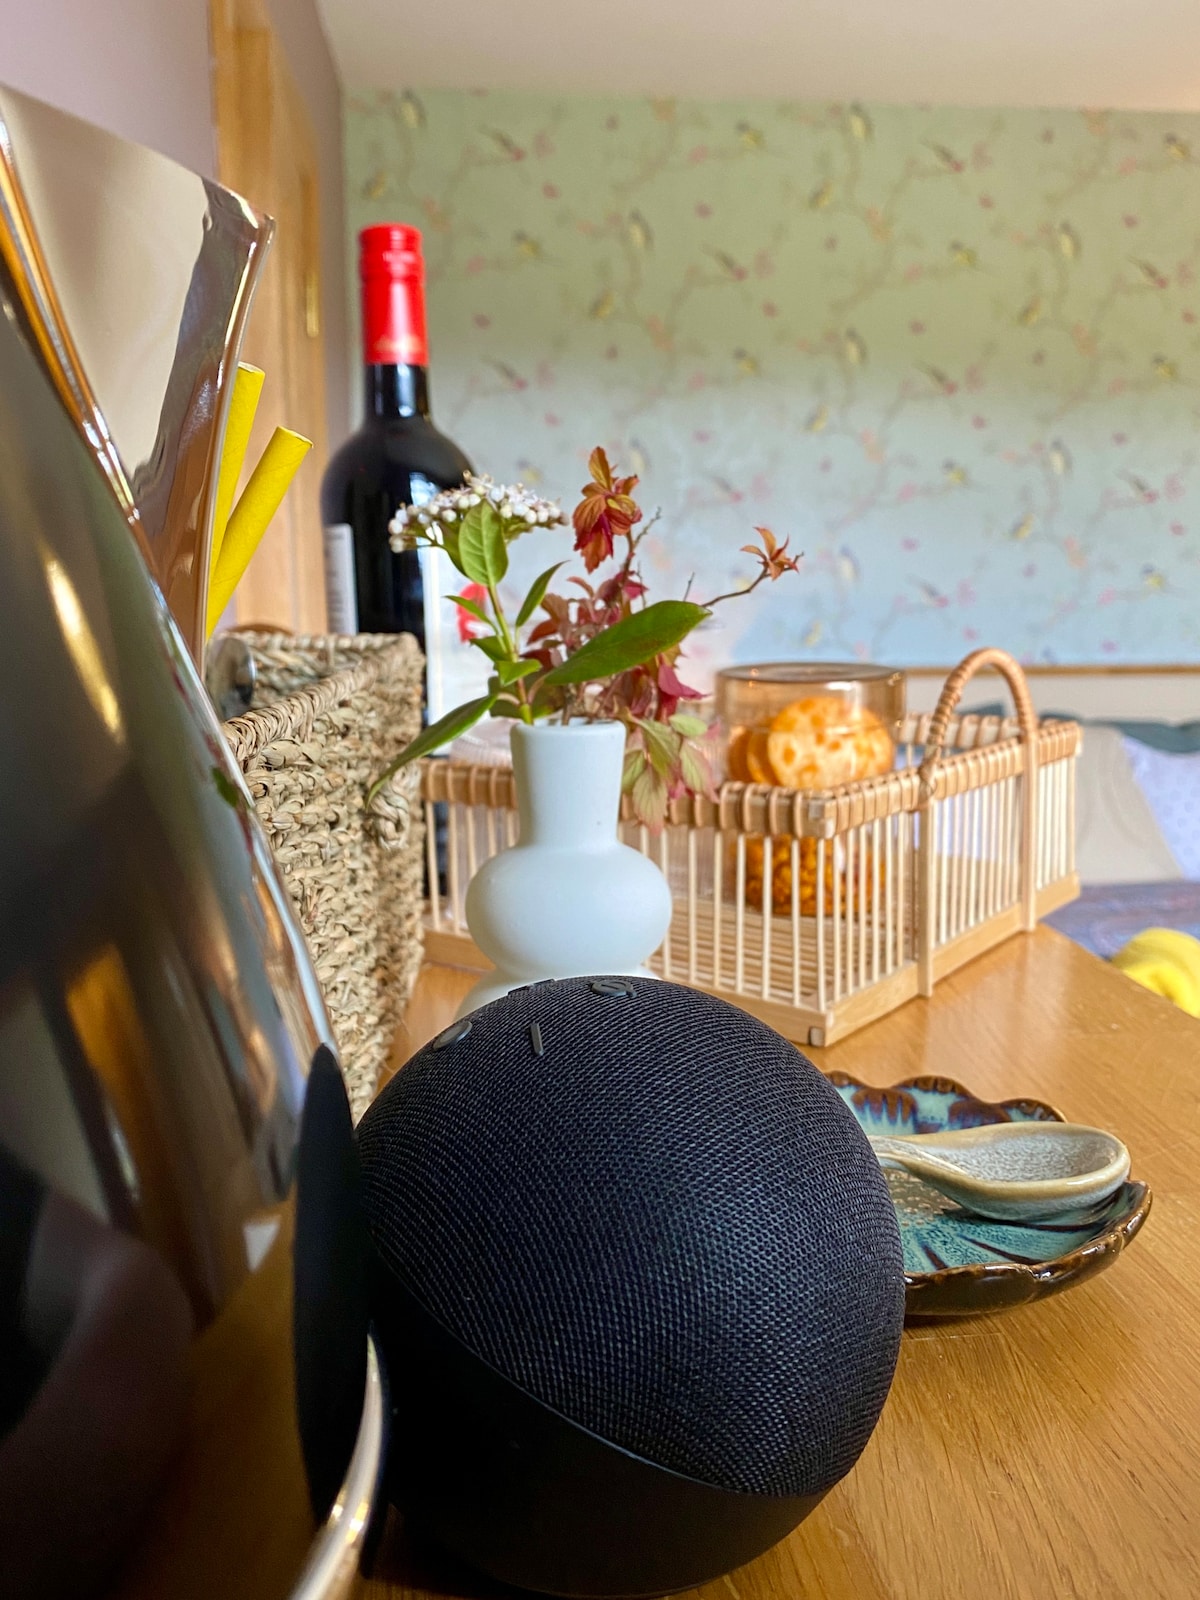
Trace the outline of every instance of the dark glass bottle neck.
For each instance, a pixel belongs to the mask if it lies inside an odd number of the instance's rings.
[[[368,417],[387,418],[420,416],[428,419],[430,414],[429,403],[428,375],[426,367],[406,364],[368,364],[365,368],[365,410]]]

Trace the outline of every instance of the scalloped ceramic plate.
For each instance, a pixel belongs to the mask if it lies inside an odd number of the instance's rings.
[[[965,1316],[999,1311],[1069,1288],[1109,1266],[1139,1231],[1151,1207],[1151,1192],[1145,1183],[1130,1180],[1100,1205],[1038,1224],[992,1222],[970,1213],[909,1174],[889,1171],[887,1175],[901,1230],[906,1278],[906,1311],[909,1316]],[[952,1079],[919,1076],[887,1088],[869,1087],[841,1072],[830,1072],[829,1078],[867,1133],[922,1133],[1014,1121],[1065,1120],[1055,1108],[1036,1099],[1014,1099],[996,1103],[981,1100]]]

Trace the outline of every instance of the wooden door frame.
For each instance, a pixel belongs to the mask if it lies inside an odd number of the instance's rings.
[[[263,368],[266,378],[243,478],[254,465],[276,424],[290,427],[312,438],[314,447],[297,476],[234,597],[237,621],[276,624],[298,633],[323,632],[327,623],[318,490],[328,457],[320,244],[320,194],[315,141],[309,114],[263,0],[210,0],[209,11],[218,180],[276,219],[276,235],[251,311],[241,358]]]

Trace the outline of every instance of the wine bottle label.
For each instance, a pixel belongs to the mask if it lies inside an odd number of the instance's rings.
[[[352,634],[358,632],[358,623],[353,536],[351,524],[327,524],[324,529],[324,557],[328,626],[331,633]]]

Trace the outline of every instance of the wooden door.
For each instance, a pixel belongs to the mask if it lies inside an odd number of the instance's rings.
[[[251,312],[241,358],[265,370],[265,382],[243,476],[243,483],[277,424],[291,427],[314,443],[235,595],[237,621],[277,624],[300,633],[325,631],[326,621],[319,488],[327,457],[323,323],[321,306],[319,196],[314,136],[308,114],[268,15],[265,0],[210,0],[218,179],[276,219],[276,233]]]

